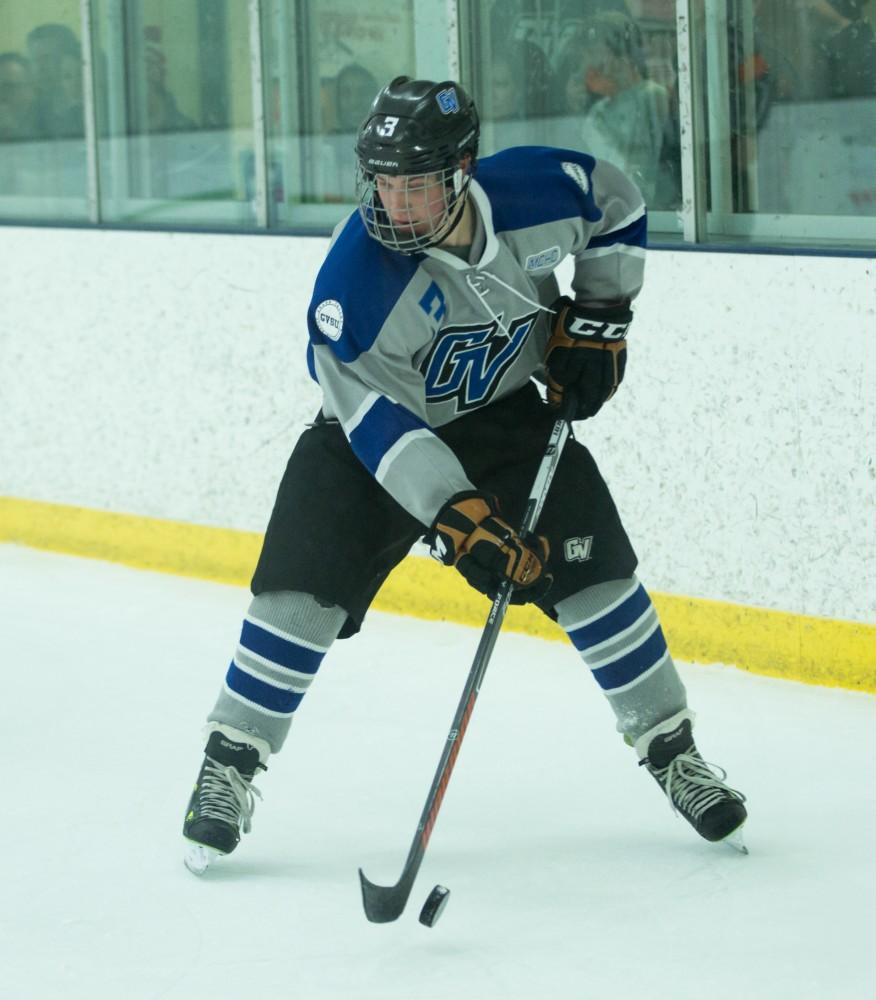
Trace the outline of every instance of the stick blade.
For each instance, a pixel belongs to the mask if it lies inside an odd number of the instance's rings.
[[[371,883],[360,867],[359,874],[365,915],[370,922],[377,923],[385,923],[395,921],[404,911],[412,887],[413,879],[402,878],[396,885],[387,887]]]

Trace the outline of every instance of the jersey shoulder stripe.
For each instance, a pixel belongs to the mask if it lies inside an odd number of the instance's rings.
[[[643,209],[630,221],[609,232],[591,238],[588,244],[588,248],[595,248],[612,246],[616,244],[645,248],[647,244],[647,211]]]
[[[478,161],[475,177],[489,197],[495,232],[516,230],[545,224],[568,218],[582,218],[595,223],[603,216],[593,196],[591,177],[596,162],[591,155],[577,151],[540,146],[521,146],[504,150]]]
[[[361,418],[349,434],[349,441],[356,455],[371,473],[375,475],[384,457],[402,437],[413,431],[429,430],[427,425],[414,414],[400,405],[381,395],[377,397],[373,404]]]
[[[352,214],[332,245],[317,276],[307,318],[310,343],[314,346],[326,345],[343,363],[351,363],[372,347],[392,310],[419,268],[419,256],[406,256],[386,250],[367,233],[357,211]]]

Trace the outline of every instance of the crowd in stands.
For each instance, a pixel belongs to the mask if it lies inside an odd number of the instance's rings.
[[[617,164],[638,183],[651,208],[676,210],[681,199],[675,10],[674,0],[554,0],[550,19],[526,0],[495,0],[480,9],[483,38],[471,84],[482,118],[482,154],[521,144],[543,144],[578,149]],[[774,101],[836,100],[876,96],[876,41],[866,0],[752,0],[753,23],[738,26],[731,15],[727,24],[730,156],[737,165],[753,158],[750,135],[764,127]],[[13,189],[12,173],[28,180],[34,173],[29,161],[14,162],[13,144],[85,139],[82,48],[74,31],[62,24],[41,24],[28,33],[23,51],[0,51],[0,142],[7,146],[6,165],[0,164],[0,188]],[[307,197],[326,202],[348,202],[352,197],[351,155],[354,135],[383,79],[348,52],[351,61],[319,81],[319,98],[301,138],[319,166]],[[151,192],[173,194],[165,174],[179,175],[186,164],[197,170],[204,157],[183,138],[209,126],[184,113],[168,87],[168,69],[159,27],[146,28],[138,49],[139,69],[124,68],[140,82],[137,100],[125,100],[125,130],[129,136],[166,136],[145,156],[162,161],[149,167]],[[96,53],[95,71],[98,134],[106,134],[107,83],[104,56]],[[296,95],[272,93],[268,129],[273,137],[281,128],[277,107]],[[270,162],[272,201],[285,200],[278,156]],[[246,197],[252,195],[254,160],[251,150],[242,157]],[[81,169],[70,183],[79,186]]]
[[[624,0],[557,0],[553,24],[525,16],[526,0],[511,4],[494,3],[490,28],[491,40],[479,103],[486,122],[487,152],[522,143],[540,143],[582,150],[617,164],[638,182],[648,204],[658,209],[677,209],[681,198],[675,4],[664,0],[643,0],[628,5]],[[727,26],[731,155],[739,159],[749,134],[764,127],[772,100],[829,100],[876,96],[876,39],[867,11],[869,0],[806,0],[777,12],[783,0],[754,1],[752,23],[743,27],[730,15]],[[745,87],[753,94],[754,113],[747,118],[740,112]],[[518,17],[508,16],[513,6]]]

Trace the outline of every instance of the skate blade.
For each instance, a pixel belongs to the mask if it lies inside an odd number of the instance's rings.
[[[187,842],[183,861],[187,869],[195,875],[202,876],[217,858],[223,856],[221,852],[203,845],[192,842]]]
[[[723,840],[723,843],[743,855],[748,855],[749,851],[743,839],[742,826],[740,826]]]

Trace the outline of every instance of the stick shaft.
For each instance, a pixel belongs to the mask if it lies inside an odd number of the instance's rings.
[[[359,871],[366,917],[373,922],[384,922],[396,919],[403,910],[423,858],[439,812],[473,711],[480,687],[509,605],[512,587],[510,581],[504,580],[492,605],[444,746],[401,877],[394,887],[386,887],[373,884]],[[570,422],[563,416],[555,422],[529,496],[521,530],[526,533],[533,530],[539,518],[561,455],[570,432]]]
[[[492,606],[450,729],[442,756],[425,805],[418,830],[424,851],[427,844],[454,766],[488,665],[509,605],[511,593],[510,581],[504,580]],[[563,419],[558,419],[555,424],[531,491],[523,521],[522,531],[529,532],[533,530],[540,515],[564,445],[569,433],[569,423]]]

